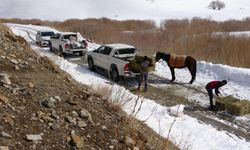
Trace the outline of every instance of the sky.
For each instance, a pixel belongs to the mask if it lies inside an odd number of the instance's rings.
[[[250,0],[221,0],[226,3],[226,8],[220,11],[217,11],[206,8],[212,0],[0,0],[0,18],[23,18],[27,19],[36,18],[46,20],[56,20],[61,21],[72,18],[77,18],[81,19],[90,18],[98,18],[105,17],[113,19],[121,20],[132,19],[149,20],[153,20],[159,23],[161,21],[165,19],[178,19],[198,17],[214,19],[215,20],[240,19],[250,16]]]

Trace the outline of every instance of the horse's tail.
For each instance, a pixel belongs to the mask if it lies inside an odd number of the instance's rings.
[[[197,63],[196,59],[193,58],[195,63],[194,64],[194,77],[193,82],[196,78],[197,68]]]

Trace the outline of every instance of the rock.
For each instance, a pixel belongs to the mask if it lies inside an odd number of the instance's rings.
[[[78,117],[78,113],[76,111],[72,111],[71,113],[73,117]]]
[[[0,150],[9,150],[8,146],[0,146]]]
[[[2,94],[0,92],[0,102],[1,102],[5,104],[9,103],[9,99]]]
[[[60,129],[60,125],[56,123],[53,123],[51,127],[52,130],[56,130],[55,131]]]
[[[87,123],[86,125],[85,121],[80,121],[79,120],[78,125],[80,128],[84,128],[87,127]]]
[[[114,147],[115,146],[111,145],[110,144],[109,149],[114,149]]]
[[[86,109],[82,109],[80,112],[80,117],[84,119],[88,119],[89,122],[94,123],[92,119],[91,115]]]
[[[2,59],[6,59],[6,56],[1,56]]]
[[[79,136],[75,135],[71,135],[71,141],[72,145],[79,149],[83,149],[85,146],[83,138]]]
[[[34,88],[34,84],[31,82],[29,82],[28,85],[28,87],[33,88]]]
[[[54,119],[46,115],[42,115],[41,119],[47,122],[53,122],[54,120]]]
[[[10,78],[10,76],[6,73],[0,73],[0,77],[6,78]]]
[[[15,58],[17,57],[13,54],[10,54],[8,55],[14,58]]]
[[[68,116],[66,116],[65,119],[67,121],[70,123],[74,123],[75,121],[72,117]]]
[[[56,99],[55,101],[55,99],[51,97],[51,98],[43,100],[42,103],[42,105],[48,108],[54,108],[55,106]]]
[[[46,114],[41,111],[37,111],[36,113],[38,117],[38,118],[42,118],[43,114],[44,115]]]
[[[57,120],[61,119],[60,118],[57,114],[52,112],[51,115],[52,118]]]
[[[16,65],[15,66],[15,70],[20,70],[20,67]]]
[[[28,65],[29,63],[25,61],[24,64],[24,65]]]
[[[15,123],[14,119],[11,119],[13,118],[9,115],[7,115],[1,118],[5,121],[5,122],[11,124],[9,125],[14,126]]]
[[[61,98],[58,96],[53,97],[58,101],[61,102]]]
[[[133,139],[128,136],[125,136],[124,141],[124,143],[128,146],[134,146],[136,143]]]
[[[79,102],[75,100],[71,99],[68,99],[67,102],[71,105],[77,105]]]
[[[75,131],[73,129],[71,132],[71,135],[75,135]]]
[[[117,145],[119,141],[115,139],[114,139],[112,140],[111,141],[112,146],[113,145]]]
[[[107,127],[106,126],[102,126],[102,130],[107,130]]]
[[[5,73],[0,73],[0,85],[10,85],[11,84],[11,80],[9,78],[11,77],[7,74]]]
[[[40,134],[36,134],[38,135],[26,135],[26,139],[29,141],[37,141],[42,140],[42,138]]]
[[[0,137],[9,138],[11,138],[11,136],[7,133],[3,131],[0,133]]]
[[[16,61],[18,60],[12,59],[9,61],[14,64],[18,64],[20,62]]]
[[[137,147],[133,147],[133,150],[141,150]]]

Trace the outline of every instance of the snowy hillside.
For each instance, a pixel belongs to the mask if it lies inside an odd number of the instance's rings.
[[[37,29],[37,26],[27,25],[29,26],[22,25],[8,24],[14,33],[23,37],[30,43],[35,52],[36,52],[42,56],[46,56],[62,69],[70,74],[77,81],[86,85],[91,86],[94,90],[99,88],[107,90],[106,95],[102,95],[106,98],[112,101],[117,101],[124,104],[122,109],[129,114],[133,114],[135,109],[139,111],[134,117],[144,122],[162,136],[168,138],[176,144],[179,148],[184,149],[201,150],[199,149],[209,150],[213,149],[214,150],[233,150],[237,149],[242,150],[247,150],[250,148],[250,144],[248,140],[244,138],[236,136],[235,134],[213,126],[213,125],[202,122],[196,118],[191,117],[188,115],[180,113],[179,117],[175,118],[171,112],[179,112],[179,110],[183,109],[183,105],[178,105],[174,107],[168,107],[160,105],[153,100],[143,98],[137,99],[137,95],[131,93],[122,86],[114,85],[109,84],[109,80],[100,75],[90,71],[86,67],[86,63],[82,66],[71,62],[52,53],[46,48],[42,48],[35,46],[31,38],[34,38],[34,33]],[[202,88],[207,81],[207,79],[213,79],[224,78],[227,73],[234,73],[231,77],[236,77],[243,73],[245,78],[250,78],[249,69],[234,68],[232,67],[220,65],[215,65],[204,62],[199,62],[199,68],[206,71],[198,71],[197,81],[195,82],[194,87],[198,88]],[[244,90],[247,93],[246,97],[249,97],[249,83],[243,83],[241,79],[231,78],[230,86],[234,90],[224,91],[225,94]],[[164,63],[158,63],[156,69],[155,73],[164,76],[168,76],[169,72]],[[178,72],[177,76],[178,82],[186,82],[187,78],[186,76],[181,76],[183,73]],[[209,73],[205,70],[212,70],[214,73]],[[239,126],[233,126],[233,128],[239,129]],[[222,120],[218,120],[221,122],[230,125]],[[222,72],[215,77],[215,73]],[[209,101],[201,98],[201,101]],[[29,33],[31,37],[28,36]],[[172,126],[173,121],[174,125]]]
[[[159,23],[162,19],[172,19],[179,18],[177,19],[198,17],[215,19],[216,20],[239,19],[249,17],[250,13],[250,0],[221,0],[226,4],[226,8],[220,11],[217,11],[206,8],[212,0],[135,0],[107,0],[103,1],[97,0],[76,0],[72,1],[66,0],[43,0],[43,2],[31,0],[0,0],[0,18],[34,18],[54,20],[63,20],[71,18],[86,18],[93,17],[97,18],[102,17],[106,17],[114,19],[149,19],[154,20]]]

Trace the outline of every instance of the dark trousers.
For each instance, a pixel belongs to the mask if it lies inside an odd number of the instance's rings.
[[[206,89],[208,93],[210,102],[210,108],[211,110],[214,106],[213,105],[213,91],[210,87],[209,89],[206,85]]]
[[[147,90],[148,74],[148,72],[143,72],[140,74],[138,86],[138,91],[140,89],[142,81],[144,81],[145,84],[144,89],[145,90]]]

